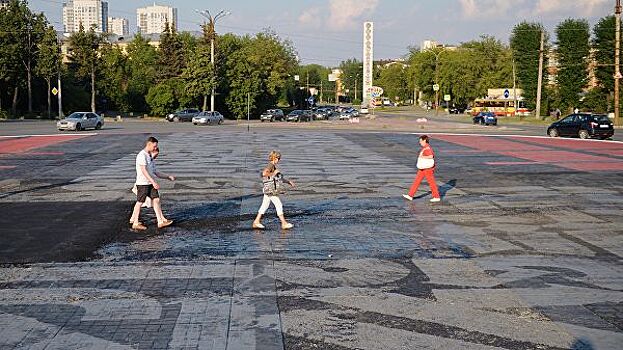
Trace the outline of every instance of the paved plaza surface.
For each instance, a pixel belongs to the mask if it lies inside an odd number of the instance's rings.
[[[0,135],[52,134],[48,136],[0,137],[0,349],[594,349],[621,349],[623,338],[623,143],[526,137],[529,132],[485,128],[441,123],[398,131],[352,125],[288,126],[259,124],[196,128],[189,125],[142,122],[112,124],[97,133],[57,133],[50,124],[0,123]],[[141,216],[150,229],[145,233],[133,233],[127,224],[133,202],[134,160],[148,134],[160,139],[159,169],[179,177],[174,183],[161,180],[164,212],[176,223],[171,227],[156,231],[154,214],[145,208]],[[282,232],[272,207],[265,217],[266,231],[251,230],[251,223],[261,202],[260,172],[271,149],[279,149],[283,155],[281,168],[298,186],[282,196],[286,215],[296,227]],[[430,192],[425,182],[412,203],[401,198],[412,182],[419,150],[417,132],[430,132],[438,166],[436,174],[443,201],[429,204]]]

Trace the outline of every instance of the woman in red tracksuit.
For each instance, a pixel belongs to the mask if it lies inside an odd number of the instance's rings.
[[[423,135],[419,137],[419,142],[422,147],[422,149],[419,154],[418,161],[418,171],[415,179],[409,191],[409,194],[404,194],[403,197],[409,201],[413,200],[413,197],[417,191],[420,184],[425,176],[432,192],[432,197],[431,202],[440,202],[440,195],[435,181],[434,174],[435,165],[434,158],[434,153],[430,145],[428,136]]]

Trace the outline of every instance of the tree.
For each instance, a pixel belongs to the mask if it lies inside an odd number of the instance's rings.
[[[380,77],[376,85],[382,87],[384,90],[384,95],[393,100],[403,101],[409,99],[410,95],[408,80],[408,71],[406,66],[400,63],[395,63],[380,69]]]
[[[519,87],[523,89],[525,99],[529,108],[535,108],[536,102],[538,77],[539,71],[538,67],[540,48],[541,33],[545,31],[545,43],[547,44],[548,40],[548,36],[542,24],[538,23],[534,23],[522,22],[514,27],[510,39],[510,44],[515,62],[516,66],[516,74]],[[547,45],[545,45],[544,60],[543,70],[542,74],[546,76]]]
[[[182,76],[185,85],[185,89],[188,96],[194,98],[203,97],[203,111],[207,110],[207,97],[216,85],[216,79],[213,65],[210,60],[210,47],[201,44],[196,51],[192,55],[188,63],[188,65],[184,70]]]
[[[226,98],[227,105],[233,114],[240,117],[246,114],[248,98],[252,113],[275,105],[282,91],[287,85],[288,77],[294,70],[296,63],[294,51],[291,42],[282,40],[273,33],[269,32],[262,32],[253,37],[246,36],[241,39],[239,49],[235,51],[227,58],[226,67],[226,73],[230,89]]]
[[[186,60],[184,54],[184,44],[174,27],[172,28],[167,21],[164,30],[160,37],[159,52],[159,75],[158,80],[161,82],[171,78],[180,77],[186,65]]]
[[[361,87],[359,81],[363,81],[362,73],[363,69],[363,63],[355,58],[351,58],[341,62],[338,68],[342,71],[342,75],[340,76],[340,80],[343,86],[349,89],[353,89],[356,83]],[[363,93],[358,93],[359,96],[363,96]]]
[[[590,49],[589,42],[590,37],[588,21],[584,20],[568,19],[559,24],[556,29],[557,41],[557,48],[556,52],[558,57],[559,67],[557,78],[561,103],[564,108],[570,109],[579,106],[580,94],[587,83],[588,79],[588,65]]]
[[[148,111],[148,106],[145,98],[150,88],[155,84],[158,74],[158,66],[159,58],[158,53],[154,46],[150,45],[148,40],[138,33],[129,44],[127,48],[127,72],[128,76],[127,97],[129,109],[136,111]]]
[[[99,85],[99,90],[101,94],[105,95],[110,104],[105,105],[105,110],[110,110],[113,106],[123,111],[129,111],[128,90],[128,81],[129,77],[128,70],[128,58],[123,51],[118,45],[113,45],[109,43],[103,43],[100,48],[100,59],[101,63]]]
[[[37,64],[35,68],[35,73],[46,81],[47,85],[46,98],[47,96],[47,109],[48,117],[51,117],[51,82],[53,78],[59,74],[62,66],[62,58],[56,32],[53,27],[48,27],[41,41],[38,46],[38,51]]]
[[[513,85],[512,66],[512,51],[493,36],[482,35],[479,40],[470,41],[462,44],[461,48],[472,50],[474,57],[478,67],[479,77],[477,86],[478,96],[486,96],[487,89],[509,87]]]
[[[31,12],[26,1],[20,0],[12,0],[7,7],[2,9],[0,13],[0,57],[0,67],[4,72],[2,75],[3,79],[13,81],[14,87],[12,111],[14,115],[16,112],[18,99],[19,83],[23,78],[23,72],[26,72],[26,82],[28,94],[28,111],[32,113],[32,82],[33,70],[36,65],[36,52],[38,43],[43,36],[47,24],[43,14],[35,15]]]
[[[331,70],[318,64],[310,64],[308,65],[302,65],[298,67],[296,75],[299,75],[299,81],[294,81],[294,83],[288,85],[286,81],[288,93],[290,94],[290,98],[285,98],[285,102],[295,101],[299,98],[306,98],[311,95],[311,91],[304,92],[306,96],[301,97],[300,92],[301,92],[300,87],[305,87],[309,86],[310,89],[315,89],[324,95],[335,95],[326,92],[330,90],[333,83],[328,81],[328,76]],[[320,96],[324,101],[324,96]]]
[[[435,83],[435,69],[436,65],[435,58],[435,53],[429,50],[426,51],[412,50],[408,60],[409,64],[409,68],[408,72],[410,81],[415,85],[411,87],[415,90],[416,88],[421,91],[426,98],[430,99],[434,95],[433,86]]]
[[[176,103],[175,92],[175,88],[171,86],[168,82],[162,82],[150,88],[148,93],[146,97],[147,102],[151,108],[152,113],[159,115],[164,115],[174,109]]]
[[[600,19],[593,29],[593,37],[592,46],[594,50],[594,55],[597,65],[595,69],[595,74],[600,88],[592,93],[594,94],[601,94],[601,98],[608,101],[608,106],[612,105],[613,94],[614,90],[614,77],[615,70],[614,66],[615,46],[615,16],[608,16]]]
[[[482,61],[476,51],[471,49],[459,49],[455,51],[445,51],[439,55],[439,78],[438,83],[440,86],[440,95],[450,94],[453,102],[462,105],[467,105],[469,101],[472,101],[477,98],[483,96],[482,86],[484,86],[481,81],[483,78],[482,74],[483,69],[481,65]]]
[[[87,32],[81,24],[78,31],[70,37],[69,42],[70,60],[76,67],[77,77],[84,78],[90,77],[91,97],[91,111],[96,113],[96,76],[97,70],[101,62],[99,52],[100,46],[103,41],[102,37],[95,33],[95,28],[92,26]]]

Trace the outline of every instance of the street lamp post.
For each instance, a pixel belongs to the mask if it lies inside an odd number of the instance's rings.
[[[62,62],[63,58],[62,47],[62,41],[61,39],[57,37],[59,56],[59,61],[57,62],[58,66],[57,73],[57,82],[58,88],[57,87],[58,108],[58,119],[63,118],[62,98],[61,75]]]
[[[620,109],[619,94],[621,74],[620,71],[620,43],[621,9],[621,1],[617,0],[615,10],[615,59],[614,92],[614,96],[615,126],[621,125],[620,116]]]
[[[214,16],[212,16],[209,10],[205,10],[201,11],[195,10],[197,12],[208,20],[208,32],[210,37],[211,53],[211,63],[214,70],[215,62],[215,36],[216,38],[215,25],[217,20],[231,14],[229,11],[222,10]],[[214,112],[215,102],[215,89],[213,86],[211,93],[211,111]]]
[[[444,52],[444,48],[438,52],[437,53],[433,52],[435,55],[435,85],[437,85],[439,80],[439,73],[438,66],[439,56]],[[438,115],[439,109],[439,90],[438,88],[435,92],[435,115]]]

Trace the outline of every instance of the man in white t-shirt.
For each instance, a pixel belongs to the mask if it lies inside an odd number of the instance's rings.
[[[134,230],[146,230],[146,228],[139,220],[140,211],[143,204],[148,196],[152,201],[152,205],[158,221],[158,228],[163,228],[171,225],[173,221],[166,219],[162,213],[159,195],[158,191],[160,188],[159,184],[155,181],[156,174],[152,173],[153,166],[152,165],[153,160],[150,154],[158,148],[158,140],[153,137],[149,137],[146,142],[145,147],[136,157],[136,173],[137,201],[134,206],[133,212],[130,221]]]

